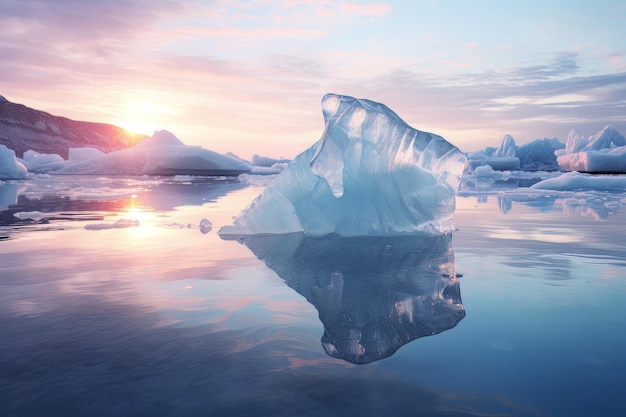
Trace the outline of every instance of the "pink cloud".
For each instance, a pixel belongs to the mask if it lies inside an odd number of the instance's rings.
[[[318,37],[325,36],[329,33],[321,30],[291,27],[270,27],[258,29],[250,29],[239,27],[216,28],[200,27],[192,27],[180,28],[175,32],[185,34],[188,36],[204,36],[208,37],[223,38],[227,37],[232,38],[283,38],[306,37]]]

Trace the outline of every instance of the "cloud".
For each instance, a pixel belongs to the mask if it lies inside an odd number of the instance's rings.
[[[213,28],[201,27],[178,28],[176,32],[182,32],[189,36],[197,37],[234,38],[251,38],[255,39],[260,37],[265,38],[283,38],[306,37],[317,37],[329,35],[324,30],[292,27],[270,27],[254,29],[239,27]]]

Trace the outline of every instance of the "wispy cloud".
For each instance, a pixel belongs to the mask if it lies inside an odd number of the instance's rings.
[[[292,27],[270,27],[254,29],[249,28],[235,27],[216,28],[200,27],[195,27],[177,28],[176,31],[179,35],[190,37],[208,37],[221,38],[225,37],[236,38],[284,38],[305,37],[307,38],[325,36],[329,34],[323,30]]]

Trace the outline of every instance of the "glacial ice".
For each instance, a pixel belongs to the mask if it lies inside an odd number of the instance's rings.
[[[322,100],[325,129],[320,140],[295,158],[270,186],[244,210],[231,226],[225,226],[219,231],[220,235],[276,234],[296,232],[311,236],[334,234],[345,236],[379,236],[426,232],[436,234],[450,232],[453,228],[452,217],[455,207],[455,193],[458,187],[466,158],[462,152],[439,135],[414,130],[385,105],[368,100],[327,93]]]
[[[526,171],[558,171],[559,169],[556,156],[555,151],[565,148],[565,144],[561,142],[555,137],[548,139],[549,138],[537,139],[519,147],[516,155],[520,161],[520,169]]]
[[[471,171],[480,166],[489,166],[497,171],[505,171],[520,170],[520,160],[516,157],[517,146],[512,136],[508,135],[505,135],[499,147],[495,149],[491,148],[486,148],[485,150],[472,153],[468,156],[467,170]]]
[[[608,125],[595,135],[585,138],[579,135],[574,130],[570,131],[567,141],[566,148],[555,152],[559,166],[564,171],[574,171],[596,173],[626,173],[626,139],[613,125]]]
[[[14,151],[9,149],[4,145],[0,145],[0,180],[4,180],[25,179],[28,171],[24,165],[20,162],[17,159]]]
[[[23,163],[29,172],[34,173],[46,173],[61,169],[65,166],[66,162],[59,154],[43,154],[33,150],[29,150],[24,152]]]

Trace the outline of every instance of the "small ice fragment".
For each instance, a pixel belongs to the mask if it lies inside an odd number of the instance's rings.
[[[206,234],[209,233],[212,229],[212,222],[209,220],[205,218],[203,218],[200,222],[199,227],[202,234]]]
[[[38,211],[31,211],[29,212],[18,212],[13,214],[13,216],[21,220],[31,220],[38,221],[44,218],[44,214],[42,212]]]

